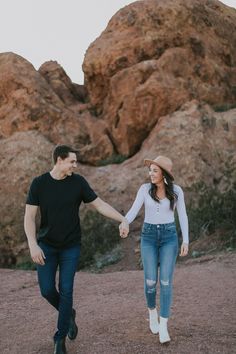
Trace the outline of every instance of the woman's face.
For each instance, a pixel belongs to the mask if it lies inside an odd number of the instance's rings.
[[[151,181],[153,184],[157,184],[161,182],[163,180],[163,176],[161,168],[154,164],[151,164],[149,168],[149,175],[151,179]]]

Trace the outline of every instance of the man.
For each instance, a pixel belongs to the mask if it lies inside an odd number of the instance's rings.
[[[129,229],[127,220],[116,210],[99,198],[89,185],[85,178],[73,172],[77,165],[77,151],[66,145],[58,145],[53,152],[53,157],[54,165],[51,171],[35,178],[31,184],[26,203],[24,223],[25,232],[27,237],[32,260],[37,266],[38,279],[41,293],[44,298],[53,306],[58,310],[58,315],[57,330],[54,336],[54,354],[66,354],[65,339],[67,335],[72,340],[76,338],[78,330],[75,320],[76,312],[73,308],[73,288],[74,278],[78,263],[80,252],[80,241],[81,235],[79,213],[79,209],[81,202],[88,203],[94,206],[98,212],[114,220],[121,222],[120,231],[122,237],[126,237]],[[36,238],[36,215],[38,208],[40,208],[41,220],[39,231]],[[59,282],[57,291],[55,283],[56,272],[59,265]]]

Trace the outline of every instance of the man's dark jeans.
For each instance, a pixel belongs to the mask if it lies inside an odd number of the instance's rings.
[[[43,297],[46,298],[49,303],[57,309],[59,313],[58,316],[57,331],[54,336],[54,340],[65,337],[68,333],[71,314],[72,314],[73,298],[73,288],[75,272],[76,272],[78,264],[80,252],[80,246],[78,245],[66,249],[60,250],[41,242],[39,244],[45,255],[45,266],[38,265],[37,267],[40,290]],[[56,271],[59,266],[59,278],[58,291],[56,287]]]

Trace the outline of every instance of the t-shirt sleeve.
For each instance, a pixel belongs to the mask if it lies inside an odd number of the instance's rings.
[[[84,203],[89,203],[93,201],[97,198],[97,195],[90,186],[88,182],[83,178],[82,179],[82,199]]]
[[[26,203],[26,204],[39,206],[39,189],[38,180],[36,177],[32,182],[27,196]]]

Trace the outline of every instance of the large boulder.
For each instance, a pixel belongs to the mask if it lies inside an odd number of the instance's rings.
[[[55,92],[61,99],[65,104],[69,106],[71,105],[78,104],[79,101],[85,103],[87,99],[87,91],[84,85],[73,84],[71,80],[68,76],[62,67],[55,61],[49,61],[41,65],[38,71],[46,80]]]
[[[187,0],[147,0],[135,2],[123,8],[114,15],[100,37],[91,44],[86,53],[83,68],[85,75],[85,81],[89,94],[90,101],[96,113],[108,123],[112,140],[119,154],[129,156],[137,152],[142,143],[161,116],[172,113],[184,103],[194,99],[206,102],[213,106],[217,106],[225,104],[235,104],[236,100],[236,10],[227,6],[216,0],[201,0],[197,1]]]
[[[0,266],[14,265],[27,250],[26,238],[23,229],[23,220],[26,196],[31,180],[36,176],[47,171],[52,166],[52,159],[51,154],[53,146],[43,135],[35,131],[30,131],[26,132],[20,132],[14,133],[11,137],[0,140],[0,168],[1,172],[0,183],[0,212],[1,216],[0,225]]]
[[[113,144],[110,139],[105,122],[97,119],[88,110],[89,106],[79,101],[80,99],[86,100],[86,89],[79,87],[72,83],[64,71],[56,62],[44,63],[38,73],[29,62],[20,56],[13,53],[0,53],[0,138],[6,138],[17,132],[36,130],[40,132],[48,139],[55,144],[61,143],[65,143],[73,145],[80,150],[80,159],[82,161],[94,164],[103,159],[113,154]],[[93,152],[96,148],[96,154]]]
[[[43,131],[45,135],[56,141],[55,127],[58,122],[63,119],[67,119],[69,115],[64,104],[51,88],[43,77],[34,69],[33,65],[23,58],[13,53],[0,53],[0,98],[1,104],[0,109],[1,129],[0,133],[2,137],[8,137],[13,133],[19,131],[25,131],[35,129]]]
[[[159,155],[169,156],[173,161],[173,173],[175,177],[175,183],[180,184],[186,190],[190,190],[191,194],[187,195],[187,201],[189,204],[191,196],[198,199],[198,194],[192,193],[191,188],[199,183],[203,183],[209,187],[214,187],[223,192],[231,188],[233,181],[236,181],[236,138],[236,108],[225,112],[216,112],[208,105],[199,103],[197,100],[185,104],[177,111],[169,115],[161,117],[156,124],[148,138],[144,141],[139,152],[131,158],[119,165],[111,165],[92,169],[84,166],[79,166],[82,173],[89,174],[90,181],[94,188],[100,192],[101,196],[125,211],[129,208],[137,190],[141,184],[149,181],[148,169],[144,165],[144,159],[147,158],[153,159]]]

